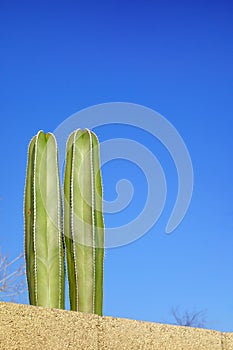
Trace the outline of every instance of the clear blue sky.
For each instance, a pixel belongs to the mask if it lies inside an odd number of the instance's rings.
[[[233,298],[233,164],[232,160],[233,134],[233,2],[224,0],[220,1],[116,0],[90,1],[49,1],[31,2],[23,1],[1,1],[0,16],[0,106],[1,126],[0,149],[1,170],[0,175],[0,245],[3,252],[13,257],[23,250],[23,199],[27,146],[30,139],[39,130],[52,131],[66,118],[83,108],[100,103],[118,101],[137,103],[154,109],[168,119],[176,128],[185,141],[191,155],[195,176],[193,198],[188,212],[181,224],[172,235],[165,235],[165,227],[175,200],[177,181],[174,166],[165,150],[143,132],[130,129],[130,137],[150,148],[161,162],[168,181],[168,199],[163,213],[157,224],[145,235],[134,243],[122,247],[106,250],[105,266],[104,314],[157,322],[171,322],[170,309],[179,305],[188,310],[206,310],[207,318],[206,327],[232,332]],[[106,199],[113,199],[116,194],[115,182],[129,174],[135,187],[135,196],[131,206],[122,213],[105,216],[106,223],[110,226],[117,222],[126,222],[139,212],[145,201],[143,175],[132,164],[121,161],[103,167],[104,194]],[[101,140],[113,137],[127,137],[129,130],[123,126],[106,126],[95,130]]]

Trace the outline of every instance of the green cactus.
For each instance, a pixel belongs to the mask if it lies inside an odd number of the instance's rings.
[[[102,315],[103,303],[103,271],[104,249],[104,227],[102,205],[102,183],[100,170],[99,149],[99,143],[95,134],[87,129],[84,130],[78,129],[71,134],[67,143],[66,164],[64,182],[64,232],[65,236],[70,300],[71,310],[74,310]]]
[[[26,269],[30,304],[38,306],[60,308],[64,309],[64,250],[62,234],[61,196],[57,155],[57,147],[55,138],[51,133],[45,134],[42,130],[31,140],[28,151],[28,159],[25,189],[24,211],[25,221],[25,249]]]

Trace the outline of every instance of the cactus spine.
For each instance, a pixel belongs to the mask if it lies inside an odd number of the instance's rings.
[[[99,146],[98,140],[95,134],[87,129],[84,130],[78,129],[71,134],[67,142],[66,157],[66,164],[64,182],[64,227],[69,285],[69,289],[71,310],[74,310],[102,315],[103,303],[103,271],[104,249],[104,227],[102,205],[102,183],[100,171]]]
[[[62,233],[61,197],[57,153],[57,147],[55,137],[50,133],[46,134],[41,130],[31,141],[29,145],[27,171],[25,189],[24,211],[25,221],[25,253],[27,278],[30,304],[38,306],[60,308],[64,309],[64,251]]]

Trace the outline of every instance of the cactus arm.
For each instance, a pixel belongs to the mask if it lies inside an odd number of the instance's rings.
[[[34,305],[49,307],[64,308],[64,252],[62,238],[61,215],[61,199],[57,157],[57,148],[55,139],[52,134],[44,134],[41,130],[32,140],[29,146],[28,163],[25,191],[25,251],[29,297],[30,303]]]
[[[67,251],[67,262],[69,281],[70,297],[71,309],[85,312],[102,314],[102,292],[103,270],[103,260],[96,247],[96,240],[101,235],[96,229],[96,224],[100,221],[98,217],[102,215],[102,208],[96,219],[96,210],[95,206],[97,202],[96,189],[96,182],[94,174],[97,164],[94,167],[96,152],[93,148],[93,133],[86,129],[83,131],[79,129],[70,136],[67,145],[67,159],[64,183],[65,199],[65,217],[64,215],[65,228],[71,232],[69,233],[65,231],[65,235]],[[96,257],[97,259],[98,267],[96,267]],[[99,287],[98,294],[96,289]],[[95,305],[98,301],[98,306]]]
[[[70,228],[72,240],[71,246],[72,250],[69,255],[67,246],[67,256],[72,255],[72,263],[71,267],[73,274],[73,278],[69,279],[70,294],[76,300],[71,300],[71,309],[92,313],[94,312],[94,274],[93,243],[92,208],[90,204],[92,200],[91,195],[91,188],[90,165],[87,155],[90,148],[90,141],[88,135],[84,135],[81,130],[77,130],[71,135],[72,143],[72,158],[70,163],[71,169],[67,166],[66,170],[65,179],[69,176],[70,188],[70,206],[69,210]],[[69,262],[67,259],[68,270],[70,269]],[[67,156],[67,162],[69,162],[69,153]],[[69,141],[67,146],[70,146]]]

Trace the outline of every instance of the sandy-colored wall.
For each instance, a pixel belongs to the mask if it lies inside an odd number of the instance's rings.
[[[182,350],[233,350],[233,333],[224,333],[208,330],[151,323],[110,317],[100,317],[93,315],[54,309],[50,309],[10,303],[4,303],[0,302],[0,349],[9,350],[38,350],[36,349],[51,350],[80,349],[85,350],[110,349],[119,350],[123,349],[130,350],[139,350],[143,349],[148,350]]]

